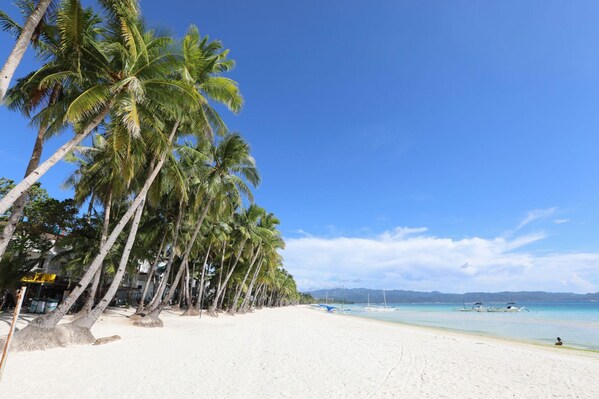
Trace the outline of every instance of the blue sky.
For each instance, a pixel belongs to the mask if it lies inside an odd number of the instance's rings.
[[[239,82],[247,104],[240,116],[226,116],[230,129],[241,132],[251,144],[264,180],[256,194],[257,203],[280,216],[288,247],[284,254],[288,268],[303,288],[357,286],[448,291],[526,289],[585,292],[599,291],[599,163],[596,155],[599,144],[599,30],[599,3],[592,1],[310,1],[240,1],[196,2],[173,0],[166,3],[145,0],[141,4],[149,25],[158,25],[180,36],[192,22],[204,33],[222,40],[238,64],[231,76]],[[0,108],[3,136],[0,146],[0,174],[15,179],[22,175],[35,134],[21,117]],[[55,197],[70,196],[58,188],[70,169],[62,164],[41,180]],[[4,33],[0,42],[0,54],[7,54],[12,43]],[[19,75],[34,68],[30,58],[19,70]],[[67,134],[49,143],[49,149],[67,139]]]

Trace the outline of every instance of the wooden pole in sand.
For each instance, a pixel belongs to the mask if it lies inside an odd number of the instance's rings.
[[[17,297],[17,304],[14,311],[12,322],[10,328],[4,347],[1,360],[0,361],[0,381],[1,381],[4,368],[7,359],[11,341],[16,325],[17,320],[20,312],[22,303],[25,295],[26,290],[26,286],[23,286],[19,291]]]

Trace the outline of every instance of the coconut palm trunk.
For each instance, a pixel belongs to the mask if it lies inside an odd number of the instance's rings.
[[[39,327],[50,328],[54,327],[72,306],[82,293],[90,282],[97,271],[102,265],[105,258],[115,243],[123,229],[124,229],[141,203],[145,198],[149,189],[159,172],[166,158],[166,151],[161,157],[146,180],[141,190],[134,200],[129,208],[122,217],[111,233],[106,242],[101,248],[98,255],[94,259],[71,294],[53,311],[34,320],[30,323]],[[170,138],[171,142],[178,127],[178,121],[174,126]]]
[[[264,284],[259,284],[253,299],[252,301],[252,305],[254,308],[254,306],[259,309],[262,307],[261,301],[263,290],[264,292]]]
[[[186,304],[187,308],[181,316],[190,316],[199,314],[197,310],[193,305],[192,300],[192,294],[193,286],[192,288],[193,279],[193,275],[195,275],[195,266],[196,262],[194,260],[193,267],[193,271],[190,273],[189,264],[186,268],[185,274],[183,294]]]
[[[207,214],[212,202],[212,198],[209,198],[196,225],[194,232],[186,248],[180,268],[178,272],[172,285],[172,287],[176,287],[180,280],[184,269],[188,267],[189,257],[197,239],[201,229],[204,220]],[[156,308],[152,310],[152,317],[158,317],[163,307],[167,305],[172,299],[174,295],[175,290],[172,288],[162,302]]]
[[[177,218],[175,225],[175,232],[171,246],[171,252],[167,261],[167,266],[165,272],[153,297],[146,309],[139,313],[148,313],[154,311],[160,304],[165,291],[172,267],[174,260],[178,243],[179,234],[181,227],[183,215],[183,204],[184,203],[180,202],[178,211]]]
[[[209,256],[211,248],[211,242],[208,247],[204,261],[202,265],[202,271],[200,279],[198,295],[198,299],[195,306],[196,309],[199,313],[201,318],[202,305],[204,292],[205,276],[205,272],[207,267],[207,263]]]
[[[112,103],[111,101],[99,115],[90,122],[81,133],[75,134],[75,136],[61,147],[49,158],[37,167],[30,173],[0,200],[0,214],[5,213],[16,201],[23,194],[35,183],[53,166],[57,163],[91,133],[104,119],[108,113]]]
[[[119,266],[112,282],[108,290],[102,299],[94,309],[85,316],[77,319],[72,322],[73,325],[90,329],[104,311],[108,306],[114,297],[124,276],[131,251],[137,235],[137,232],[144,209],[145,199],[143,199],[137,208],[135,216],[133,220],[126,244],[120,260]]]
[[[41,21],[46,11],[52,0],[39,0],[37,5],[29,16],[13,48],[0,72],[0,104],[3,101],[13,76],[25,53],[30,43],[36,28]]]
[[[180,291],[179,303],[179,307],[184,304],[189,310],[191,306],[190,304],[191,300],[190,288],[191,274],[190,269],[188,264],[185,269],[184,273],[184,277],[182,280],[181,285],[182,289]]]
[[[246,295],[243,300],[241,305],[240,308],[242,311],[246,311],[248,307],[249,304],[250,306],[250,299],[252,296],[252,292],[255,282],[256,281],[263,264],[264,258],[262,258],[257,266],[249,286]]]
[[[216,315],[216,310],[218,306],[220,299],[225,299],[223,294],[230,278],[233,273],[238,262],[240,258],[245,245],[247,239],[244,239],[240,245],[240,247],[236,255],[235,260],[218,290],[213,301],[212,305],[209,310],[209,314]]]
[[[103,267],[100,267],[96,272],[93,279],[89,293],[89,296],[86,301],[78,316],[84,316],[88,314],[92,309],[95,303],[96,297],[102,274]],[[112,201],[112,191],[110,191],[105,207],[104,214],[102,230],[100,242],[100,248],[105,244],[108,237],[108,233]],[[90,201],[90,204],[93,200],[93,197]]]
[[[166,240],[166,231],[163,235],[160,246],[155,259],[151,266],[147,276],[146,282],[135,314],[141,314],[143,311],[145,299],[149,289],[150,283],[153,277],[158,264],[160,260],[161,256]]]
[[[261,297],[259,302],[261,308],[265,306],[268,293],[268,289],[266,285],[263,284],[262,292]]]
[[[225,260],[224,260],[226,253],[226,240],[224,240],[221,255],[221,259],[220,266],[218,274],[218,282],[215,294],[220,291],[220,288],[222,284],[222,278],[223,274],[225,271]]]
[[[238,308],[238,302],[240,299],[243,289],[254,264],[259,256],[261,247],[259,245],[256,250],[255,254],[250,263],[247,270],[241,283],[236,291],[233,301],[229,309],[229,314],[235,314]],[[249,295],[249,288],[248,293]]]
[[[182,262],[176,275],[175,276],[170,289],[164,298],[155,308],[150,311],[149,315],[154,318],[157,318],[160,314],[163,308],[169,304],[172,300],[176,291],[176,288],[179,284],[184,271],[187,266],[187,262]]]

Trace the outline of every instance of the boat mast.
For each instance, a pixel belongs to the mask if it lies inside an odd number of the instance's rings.
[[[383,291],[384,305],[385,309],[387,306],[386,297],[384,288],[382,291]]]

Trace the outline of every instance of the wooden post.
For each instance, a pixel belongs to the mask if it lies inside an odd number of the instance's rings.
[[[17,297],[17,304],[15,308],[12,321],[6,341],[4,347],[1,360],[0,361],[0,381],[1,381],[4,368],[7,359],[11,341],[16,325],[21,308],[25,295],[26,290],[26,286],[23,286],[19,291]]]

